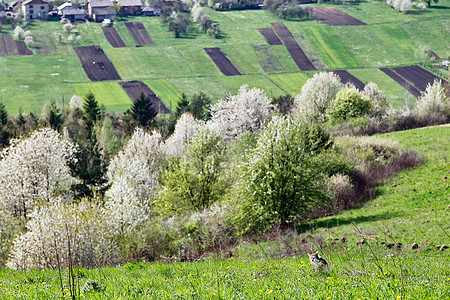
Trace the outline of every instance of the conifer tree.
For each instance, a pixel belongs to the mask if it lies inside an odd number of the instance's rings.
[[[156,110],[154,109],[150,98],[141,93],[139,97],[135,100],[129,112],[134,121],[140,126],[144,127],[144,128],[152,126],[155,118],[157,114]]]

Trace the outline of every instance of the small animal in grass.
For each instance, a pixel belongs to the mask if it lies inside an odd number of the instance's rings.
[[[325,259],[320,256],[319,255],[317,250],[315,253],[311,254],[308,253],[309,258],[311,263],[315,266],[316,269],[320,268],[324,268],[328,266],[328,265]]]

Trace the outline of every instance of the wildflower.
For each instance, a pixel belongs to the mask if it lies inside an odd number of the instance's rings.
[[[270,290],[266,293],[269,294],[270,294],[274,291],[272,290]]]

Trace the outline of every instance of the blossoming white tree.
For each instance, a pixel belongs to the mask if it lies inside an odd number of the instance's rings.
[[[416,106],[415,111],[419,116],[429,116],[435,114],[443,113],[447,115],[450,113],[450,102],[446,96],[444,89],[440,80],[435,80],[432,84],[428,83],[426,89],[422,94]]]
[[[326,121],[326,111],[331,105],[333,100],[338,92],[342,87],[340,80],[338,75],[331,72],[328,73],[324,72],[314,74],[313,78],[308,79],[306,83],[302,86],[301,93],[294,98],[294,105],[293,114],[295,117],[308,123],[322,122]]]
[[[37,207],[30,215],[30,219],[27,224],[28,231],[22,234],[15,239],[7,266],[13,269],[28,269],[32,268],[41,269],[54,268],[58,267],[58,263],[61,268],[68,267],[70,260],[75,267],[99,267],[116,263],[118,259],[118,253],[117,248],[112,241],[112,237],[104,221],[100,207],[90,202],[82,201],[78,204],[65,203],[62,198],[56,198],[50,203]]]
[[[135,132],[126,146],[117,156],[113,158],[108,168],[107,176],[111,187],[106,193],[107,201],[105,205],[108,218],[108,223],[111,228],[123,233],[133,229],[147,219],[150,212],[150,202],[157,188],[157,174],[158,168],[163,156],[163,152],[160,145],[161,141],[161,136],[158,132],[148,133],[138,128]]]
[[[255,88],[249,89],[247,85],[242,85],[236,95],[230,95],[225,99],[220,101],[211,107],[211,118],[208,124],[209,127],[219,133],[223,140],[226,142],[238,139],[241,134],[247,131],[258,134],[264,122],[270,119],[271,115],[272,106],[269,99],[262,89]]]
[[[75,148],[74,144],[68,140],[63,138],[57,131],[49,128],[44,128],[32,133],[29,137],[21,139],[16,139],[11,141],[11,146],[5,149],[1,152],[0,169],[0,206],[13,212],[14,216],[23,216],[27,217],[27,213],[39,202],[49,202],[54,196],[67,196],[70,192],[71,185],[76,182],[75,178],[71,176],[68,164],[70,161],[75,160],[74,156]]]
[[[186,143],[188,143],[197,132],[201,126],[203,122],[195,118],[192,114],[188,113],[184,113],[177,121],[174,132],[164,143],[164,149],[167,154],[173,156],[178,156],[182,154],[183,148]]]

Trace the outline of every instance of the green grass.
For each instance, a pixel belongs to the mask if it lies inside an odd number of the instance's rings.
[[[123,89],[118,82],[106,81],[104,82],[78,83],[73,85],[77,95],[83,97],[90,91],[92,91],[100,105],[104,105],[108,110],[125,112],[131,105],[131,100]]]
[[[274,82],[275,84],[288,93],[295,94],[299,94],[303,85],[307,81],[309,77],[303,73],[291,73],[289,74],[272,74],[267,76],[270,80]]]
[[[387,66],[413,64],[419,62],[415,55],[415,50],[417,49],[406,32],[400,25],[393,23],[388,24],[379,24],[367,26],[343,26],[338,28],[337,31],[342,40],[352,52],[361,65],[365,67],[382,67]]]
[[[344,44],[336,33],[334,27],[314,26],[304,26],[303,29],[307,37],[315,47],[325,63],[329,68],[334,69],[355,68],[359,67],[359,64],[346,45]]]
[[[178,102],[178,101],[182,94],[178,89],[165,79],[157,79],[155,80],[146,80],[142,81],[163,101],[167,108],[175,108]]]

